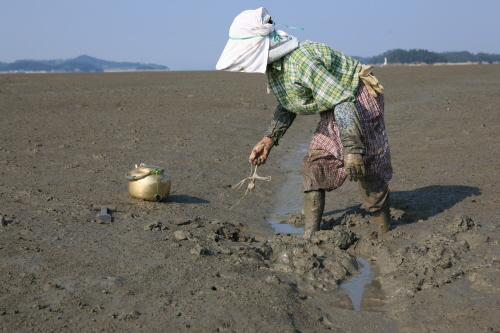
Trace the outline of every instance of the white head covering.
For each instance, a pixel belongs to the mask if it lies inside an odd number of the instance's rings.
[[[230,28],[229,35],[229,39],[217,64],[215,69],[230,71],[256,73],[265,73],[268,60],[268,56],[270,41],[269,35],[273,33],[274,29],[274,25],[269,23],[270,15],[266,8],[262,7],[255,10],[247,10],[238,15],[234,20]]]

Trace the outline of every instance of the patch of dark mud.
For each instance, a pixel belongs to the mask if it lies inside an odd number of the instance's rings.
[[[461,278],[465,274],[463,257],[467,257],[471,246],[477,246],[485,242],[487,238],[476,232],[481,226],[463,213],[442,221],[438,232],[420,231],[412,237],[400,237],[404,233],[400,227],[408,225],[418,228],[428,217],[425,213],[397,208],[391,208],[391,230],[386,236],[378,237],[371,214],[358,207],[352,207],[338,217],[324,218],[321,224],[321,231],[315,234],[309,242],[304,242],[296,237],[286,240],[283,235],[273,246],[273,255],[268,257],[274,269],[294,275],[293,281],[299,289],[314,291],[319,289],[340,291],[331,305],[359,311],[362,298],[368,305],[364,306],[365,311],[379,311],[385,303],[384,286],[390,290],[389,295],[393,300],[402,297],[414,297],[419,291],[440,287]],[[355,270],[346,269],[339,275],[339,270],[328,271],[323,263],[327,257],[335,256],[339,257],[340,252],[343,257],[349,252],[349,258],[356,263]],[[478,287],[497,282],[492,271],[484,274],[474,274],[471,278]],[[303,211],[288,215],[281,223],[289,224],[294,228],[301,227],[304,222]],[[367,270],[370,266],[369,261],[375,263],[379,262],[383,267],[380,279]],[[338,288],[341,282],[359,284],[351,290],[349,295]],[[368,262],[358,256],[367,257]],[[304,283],[304,281],[317,281],[312,283]],[[367,295],[363,298],[365,291]]]
[[[315,234],[311,240],[307,241],[300,238],[288,235],[279,235],[269,238],[258,250],[270,264],[270,269],[276,272],[282,279],[286,278],[296,285],[298,290],[309,291],[331,291],[338,290],[339,284],[349,276],[358,272],[358,265],[356,258],[342,249],[353,243],[354,236],[341,229],[329,231],[321,231]]]
[[[299,292],[312,292],[319,291],[326,292],[338,290],[341,282],[351,275],[358,274],[359,265],[356,257],[344,251],[357,241],[353,232],[347,231],[340,227],[317,232],[309,241],[289,234],[280,234],[257,241],[254,235],[244,230],[240,225],[227,222],[205,220],[200,218],[187,223],[177,225],[177,230],[170,232],[173,228],[169,222],[148,224],[143,229],[155,232],[164,232],[167,238],[183,246],[187,245],[191,247],[190,253],[194,255],[212,255],[217,254],[236,255],[243,261],[250,259],[258,266],[269,271],[271,275],[267,279],[272,282],[277,281],[290,284]],[[183,243],[188,240],[190,244]]]
[[[480,226],[465,214],[459,214],[439,222],[438,230],[422,227],[423,222],[408,226],[403,231],[400,227],[379,238],[361,238],[352,249],[357,253],[368,256],[373,260],[380,262],[382,277],[385,285],[390,287],[392,298],[413,297],[420,291],[442,287],[467,275],[469,279],[488,280],[485,276],[480,277],[476,274],[468,275],[479,269],[483,273],[485,268],[491,265],[485,258],[476,257],[473,261],[469,254],[472,246],[486,246],[489,238],[478,233]]]
[[[239,251],[243,249],[241,243],[253,244],[257,242],[255,236],[248,232],[242,231],[242,225],[229,222],[205,219],[199,217],[192,219],[172,219],[165,222],[158,222],[150,223],[144,226],[144,230],[165,232],[165,239],[173,241],[180,246],[182,241],[189,240],[192,244],[190,254],[199,255],[222,254],[231,254]],[[255,247],[249,247],[245,254],[255,252]]]

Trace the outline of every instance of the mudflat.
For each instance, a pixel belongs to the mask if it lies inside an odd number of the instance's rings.
[[[293,233],[276,232],[269,222],[301,225],[301,161],[319,117],[299,116],[258,174],[271,177],[270,182],[257,180],[255,188],[244,196],[246,186],[237,190],[233,186],[251,173],[248,158],[251,148],[262,138],[278,103],[267,93],[265,75],[207,72],[170,72],[0,75],[0,175],[0,328],[5,332],[348,332],[500,332],[500,148],[500,65],[472,65],[468,66],[378,67],[374,73],[385,87],[386,121],[394,170],[391,192],[392,231],[378,238],[371,218],[361,207],[356,183],[348,183],[328,194],[322,230],[308,243]],[[125,175],[141,163],[162,167],[172,180],[170,196],[162,203],[131,198]],[[115,205],[111,223],[95,219],[101,206]],[[367,280],[351,294],[344,287],[370,268]]]

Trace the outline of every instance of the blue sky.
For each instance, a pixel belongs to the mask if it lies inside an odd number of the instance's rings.
[[[395,0],[301,0],[265,0],[259,1],[239,0],[67,0],[0,0],[0,61],[7,62],[24,59],[62,59],[71,58],[84,54],[106,60],[154,63],[168,66],[173,70],[213,70],[227,40],[229,27],[235,16],[244,10],[265,7],[269,10],[275,22],[305,28],[303,31],[277,27],[302,40],[311,40],[328,44],[333,48],[354,56],[374,56],[392,49],[425,49],[436,52],[459,51],[494,53],[500,54],[500,30],[498,24],[500,9],[500,0],[423,0],[417,1]]]

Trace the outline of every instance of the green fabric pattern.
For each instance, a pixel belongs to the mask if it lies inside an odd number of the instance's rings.
[[[268,65],[268,80],[269,86],[280,103],[288,110],[297,114],[315,114],[319,112],[334,109],[336,105],[345,102],[355,102],[355,93],[358,87],[361,64],[353,58],[340,51],[332,49],[325,44],[307,41],[299,43],[299,47],[276,61]]]

